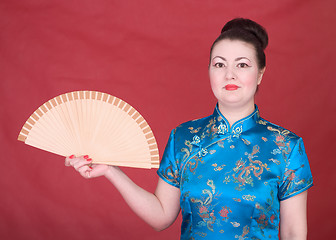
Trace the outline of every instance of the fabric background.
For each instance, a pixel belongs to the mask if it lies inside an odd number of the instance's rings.
[[[155,134],[162,154],[171,129],[185,121],[206,116],[212,113],[216,101],[211,92],[207,70],[210,46],[225,22],[235,17],[245,17],[253,19],[265,26],[270,36],[270,42],[267,52],[267,69],[257,96],[257,101],[262,117],[293,131],[303,138],[314,178],[314,186],[309,192],[308,210],[309,222],[309,239],[333,239],[336,225],[334,219],[336,212],[334,205],[336,188],[332,152],[336,148],[335,133],[336,111],[335,54],[336,27],[335,0],[231,1],[151,0],[147,1],[75,0],[23,0],[19,1],[1,0],[0,5],[0,142],[1,149],[0,200],[0,239],[81,239],[178,239],[180,231],[180,216],[173,226],[162,232],[156,232],[140,220],[127,206],[113,186],[104,177],[85,181],[73,169],[64,167],[64,158],[28,146],[16,140],[22,126],[31,113],[47,100],[66,92],[85,89],[107,92],[124,100],[137,109],[147,120]],[[154,191],[158,177],[155,170],[147,170],[124,168],[125,172],[139,185],[150,191]]]

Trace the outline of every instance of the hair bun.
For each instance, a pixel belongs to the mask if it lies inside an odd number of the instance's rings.
[[[222,28],[221,33],[223,33],[230,30],[247,31],[254,35],[257,38],[261,45],[262,49],[266,48],[268,44],[268,35],[264,27],[263,27],[257,23],[249,19],[240,18],[236,18],[226,23],[224,27]]]

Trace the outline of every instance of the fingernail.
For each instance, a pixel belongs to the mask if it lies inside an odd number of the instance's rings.
[[[75,156],[76,155],[72,155],[68,157],[71,159],[73,159]]]
[[[91,158],[89,158],[85,160],[89,161],[93,161],[92,160]]]
[[[90,166],[89,167],[90,169],[94,169]]]
[[[82,158],[86,159],[90,156],[86,155]]]

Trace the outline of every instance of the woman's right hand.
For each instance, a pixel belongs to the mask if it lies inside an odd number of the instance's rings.
[[[85,178],[91,178],[95,177],[104,176],[107,172],[108,171],[110,166],[103,164],[92,164],[92,160],[88,155],[77,157],[73,155],[71,155],[65,159],[65,166],[71,166],[77,171]]]

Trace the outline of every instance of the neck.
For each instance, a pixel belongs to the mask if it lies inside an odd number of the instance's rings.
[[[244,118],[251,114],[255,109],[254,103],[251,105],[243,107],[232,107],[224,106],[219,103],[219,109],[222,114],[228,121],[231,127],[235,122],[236,122],[243,118]]]

